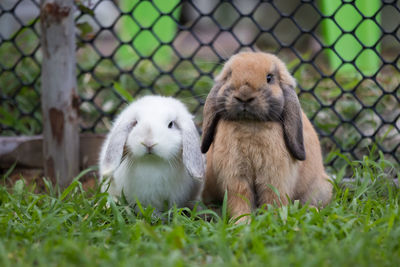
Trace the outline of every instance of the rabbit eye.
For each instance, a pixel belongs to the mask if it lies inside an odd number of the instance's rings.
[[[267,74],[266,79],[267,79],[267,83],[271,83],[273,80],[273,76],[274,78],[273,74]]]
[[[170,129],[174,127],[175,126],[175,122],[173,121],[172,121],[168,124],[168,128],[170,128]]]

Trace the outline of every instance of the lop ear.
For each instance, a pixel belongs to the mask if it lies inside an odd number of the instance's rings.
[[[125,143],[130,132],[134,126],[136,122],[131,120],[125,120],[117,120],[111,131],[108,136],[104,147],[102,153],[102,157],[100,163],[101,168],[100,169],[100,176],[107,176],[111,175],[120,164],[122,157]]]
[[[190,175],[195,178],[203,179],[204,175],[204,163],[203,156],[201,153],[199,145],[200,143],[200,139],[195,125],[192,120],[181,124],[182,134],[182,154],[183,162]]]
[[[216,104],[216,100],[217,94],[222,85],[222,82],[217,82],[210,91],[206,99],[203,111],[202,137],[201,148],[201,153],[206,153],[211,145],[213,141],[217,124],[220,118],[220,117],[217,111]]]
[[[283,92],[284,98],[284,107],[282,115],[284,137],[286,145],[293,157],[299,160],[306,160],[306,155],[304,145],[303,131],[302,120],[302,113],[300,103],[294,88],[286,84],[281,84]]]

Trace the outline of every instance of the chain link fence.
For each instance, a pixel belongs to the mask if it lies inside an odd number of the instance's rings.
[[[336,149],[351,159],[360,159],[369,152],[369,148],[375,143],[389,161],[400,163],[400,1],[329,1],[282,1],[213,1],[209,0],[165,1],[161,0],[145,1],[77,1],[76,21],[77,25],[77,67],[78,89],[81,98],[80,111],[82,132],[105,132],[109,129],[112,119],[128,101],[145,94],[158,94],[175,96],[183,101],[196,116],[196,122],[201,123],[202,106],[215,76],[229,57],[236,52],[252,49],[271,52],[283,59],[298,82],[298,94],[303,108],[319,132],[327,165],[338,169],[343,163],[343,158],[329,152]],[[0,4],[0,135],[32,135],[41,133],[40,86],[40,66],[41,58],[39,21],[40,9],[38,0],[28,1],[3,0]]]

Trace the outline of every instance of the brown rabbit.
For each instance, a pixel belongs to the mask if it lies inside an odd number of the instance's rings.
[[[225,65],[214,86],[207,97],[204,110],[202,145],[201,149],[203,153],[207,153],[206,179],[203,194],[203,200],[206,204],[221,202],[225,191],[228,191],[228,209],[232,217],[250,213],[253,209],[265,204],[288,204],[287,196],[293,200],[298,199],[303,203],[308,201],[311,205],[324,206],[331,200],[332,186],[324,170],[318,137],[312,125],[301,109],[295,90],[296,82],[287,70],[283,62],[274,55],[260,52],[245,52],[233,56]],[[278,189],[279,197],[272,188]]]

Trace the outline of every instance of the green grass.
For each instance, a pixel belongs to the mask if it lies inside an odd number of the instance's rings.
[[[152,209],[148,207],[136,216],[127,205],[112,202],[107,193],[102,193],[97,189],[84,191],[78,177],[68,188],[60,193],[47,182],[47,192],[40,194],[34,193],[35,187],[25,185],[23,180],[18,180],[12,188],[0,187],[0,266],[198,266],[202,265],[219,266],[398,266],[400,262],[400,189],[393,185],[391,178],[400,176],[398,166],[393,166],[382,157],[375,161],[365,156],[363,161],[350,163],[355,175],[355,181],[344,187],[341,181],[343,172],[338,172],[334,184],[335,192],[331,204],[319,211],[296,203],[281,208],[270,206],[267,210],[261,209],[252,215],[252,222],[248,225],[237,225],[227,219],[226,212],[219,216],[209,210],[197,211],[174,209],[165,213],[158,219],[151,215]],[[202,219],[205,212],[211,221]]]

